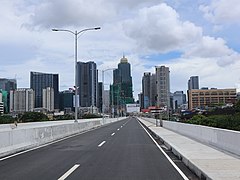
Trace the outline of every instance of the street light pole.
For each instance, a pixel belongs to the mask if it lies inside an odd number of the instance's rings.
[[[79,86],[78,88],[77,85],[77,81],[78,83],[77,79],[78,75],[77,77],[77,42],[78,36],[79,34],[84,32],[86,31],[93,30],[97,30],[101,29],[100,27],[96,27],[94,28],[90,28],[84,29],[80,31],[76,31],[74,32],[70,30],[62,29],[52,29],[52,31],[63,31],[68,32],[72,34],[74,34],[75,38],[75,87],[74,85],[75,89],[75,118],[74,122],[78,122],[77,119],[78,111],[77,94]]]

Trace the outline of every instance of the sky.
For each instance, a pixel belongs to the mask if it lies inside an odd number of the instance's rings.
[[[123,54],[127,57],[132,69],[134,95],[137,99],[137,94],[141,92],[141,81],[144,72],[155,73],[155,66],[168,66],[170,70],[170,92],[181,91],[186,92],[188,79],[192,76],[199,76],[200,82],[200,87],[219,88],[236,88],[240,91],[240,40],[239,36],[240,20],[240,5],[239,0],[114,0],[18,0],[11,1],[6,0],[0,0],[0,78],[17,78],[18,88],[28,88],[30,84],[30,71],[53,73],[58,73],[60,78],[60,90],[64,90],[74,86],[74,35],[66,32],[52,32],[51,28],[67,29],[73,31],[79,31],[86,28],[101,27],[99,31],[86,31],[78,36],[78,60],[83,62],[92,61],[96,62],[99,73],[99,82],[102,78],[102,71],[110,68],[116,68]],[[107,89],[112,80],[112,70],[107,70],[105,74],[105,89]]]

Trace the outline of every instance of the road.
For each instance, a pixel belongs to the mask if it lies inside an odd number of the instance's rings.
[[[19,180],[61,180],[65,179],[70,180],[116,180],[162,180],[178,180],[183,179],[179,173],[162,153],[135,118],[127,118],[127,119],[81,134],[47,146],[13,157],[0,161],[0,179],[3,180]]]

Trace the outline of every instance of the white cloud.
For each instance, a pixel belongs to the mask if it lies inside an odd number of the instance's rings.
[[[212,3],[208,5],[202,5],[198,8],[204,13],[204,16],[205,18],[213,23],[218,24],[227,24],[238,23],[239,25],[240,13],[240,5],[239,0],[212,0]]]
[[[202,35],[202,29],[196,26],[192,23],[187,21],[181,21],[177,12],[169,6],[162,2],[161,4],[147,8],[140,9],[138,14],[135,18],[127,20],[124,24],[124,28],[127,35],[132,38],[136,40],[138,46],[142,49],[151,50],[159,52],[168,52],[174,50],[181,50],[185,48],[199,39]]]
[[[233,65],[231,65],[223,67],[218,66],[217,61],[217,59],[207,58],[191,57],[193,58],[184,58],[173,60],[165,65],[170,67],[170,72],[171,92],[173,92],[179,90],[184,90],[184,92],[187,88],[187,84],[189,77],[195,75],[199,76],[200,80],[200,87],[219,88],[237,88],[237,83],[235,82],[239,82],[238,69],[240,66],[240,62],[237,62]]]
[[[105,22],[111,21],[114,16],[116,15],[114,9],[110,3],[106,3],[102,0],[91,1],[77,0],[63,0],[59,1],[46,1],[36,6],[34,11],[31,17],[30,22],[28,25],[36,30],[36,27],[45,28],[60,27],[73,26],[75,27],[80,26],[84,27],[85,26],[94,26],[101,25]]]
[[[224,66],[223,67],[234,63],[238,60],[240,59],[240,54],[231,49],[227,46],[225,41],[221,38],[215,38],[207,36],[203,36],[201,40],[194,46],[189,49],[185,52],[184,56],[187,57],[197,57],[210,59],[217,60],[217,64],[220,66]]]

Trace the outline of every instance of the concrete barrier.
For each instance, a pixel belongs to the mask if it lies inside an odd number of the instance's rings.
[[[182,123],[171,121],[163,121],[163,127],[188,137],[194,139],[207,145],[209,145],[217,148],[221,150],[227,151],[236,155],[240,156],[240,132],[238,131],[229,130],[205,126],[197,125]],[[156,120],[152,118],[142,118],[145,120],[150,122],[154,124]]]
[[[24,123],[18,124],[18,126],[13,128],[12,125],[5,125],[1,128],[0,124],[0,157],[2,157],[14,153],[34,147],[47,143],[72,135],[79,133],[111,123],[125,119],[124,117],[122,118],[106,118],[90,119],[78,120],[78,123],[74,123],[74,120],[58,121],[45,122],[29,123]]]

